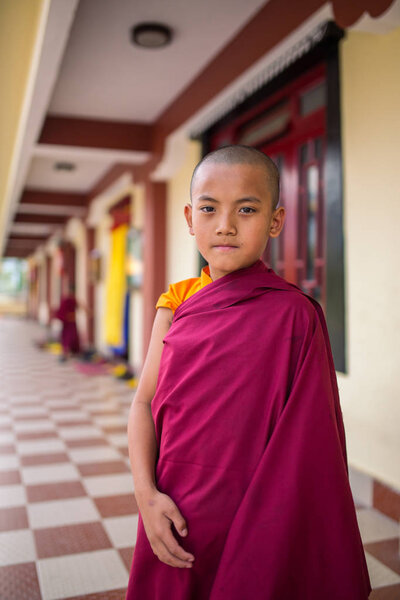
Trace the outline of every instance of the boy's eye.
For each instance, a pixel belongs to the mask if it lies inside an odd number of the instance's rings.
[[[201,212],[208,213],[210,213],[214,211],[214,207],[212,206],[205,206],[200,208]]]
[[[246,214],[250,214],[256,212],[254,208],[246,206],[242,207],[241,207],[239,212],[245,213]]]

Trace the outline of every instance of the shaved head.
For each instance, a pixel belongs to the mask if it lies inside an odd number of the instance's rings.
[[[198,164],[195,168],[192,177],[190,188],[191,196],[195,179],[198,172],[202,167],[208,164],[222,164],[229,165],[246,164],[262,168],[265,172],[266,180],[266,184],[271,195],[272,201],[272,207],[275,211],[279,200],[279,172],[274,162],[265,154],[250,146],[238,145],[229,145],[218,149],[206,155]]]

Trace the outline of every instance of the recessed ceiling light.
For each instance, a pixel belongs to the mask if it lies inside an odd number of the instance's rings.
[[[158,23],[153,23],[147,22],[145,23],[141,23],[135,26],[131,30],[131,42],[139,46],[146,48],[160,48],[164,47],[170,43],[172,39],[172,31],[168,26]]]
[[[53,170],[64,171],[74,171],[76,168],[76,164],[69,162],[64,161],[60,161],[55,163],[53,168],[55,169]]]

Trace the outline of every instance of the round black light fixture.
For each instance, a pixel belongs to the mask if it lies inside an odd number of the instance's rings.
[[[59,161],[54,164],[53,169],[59,171],[69,171],[67,172],[74,171],[76,168],[76,164],[70,162],[64,161]]]
[[[172,39],[172,31],[168,26],[158,23],[144,22],[132,27],[131,32],[131,42],[143,48],[160,48],[164,47],[170,43]]]

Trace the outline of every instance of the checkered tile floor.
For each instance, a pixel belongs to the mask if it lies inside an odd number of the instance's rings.
[[[124,600],[136,532],[137,512],[127,454],[126,423],[133,392],[124,384],[108,376],[89,377],[77,372],[71,363],[59,364],[57,358],[33,347],[33,339],[43,335],[38,326],[23,320],[0,319],[0,600],[54,600],[58,599],[93,600]],[[370,600],[392,600],[400,598],[399,532],[397,523],[374,510],[359,508],[358,515],[374,591]]]
[[[43,333],[35,324],[3,318],[0,323],[0,600],[50,600],[72,598],[96,600],[124,600],[137,525],[137,510],[127,455],[126,423],[133,392],[125,384],[108,376],[88,377],[77,372],[71,363],[59,364],[56,357],[33,347],[33,339],[42,337]]]

